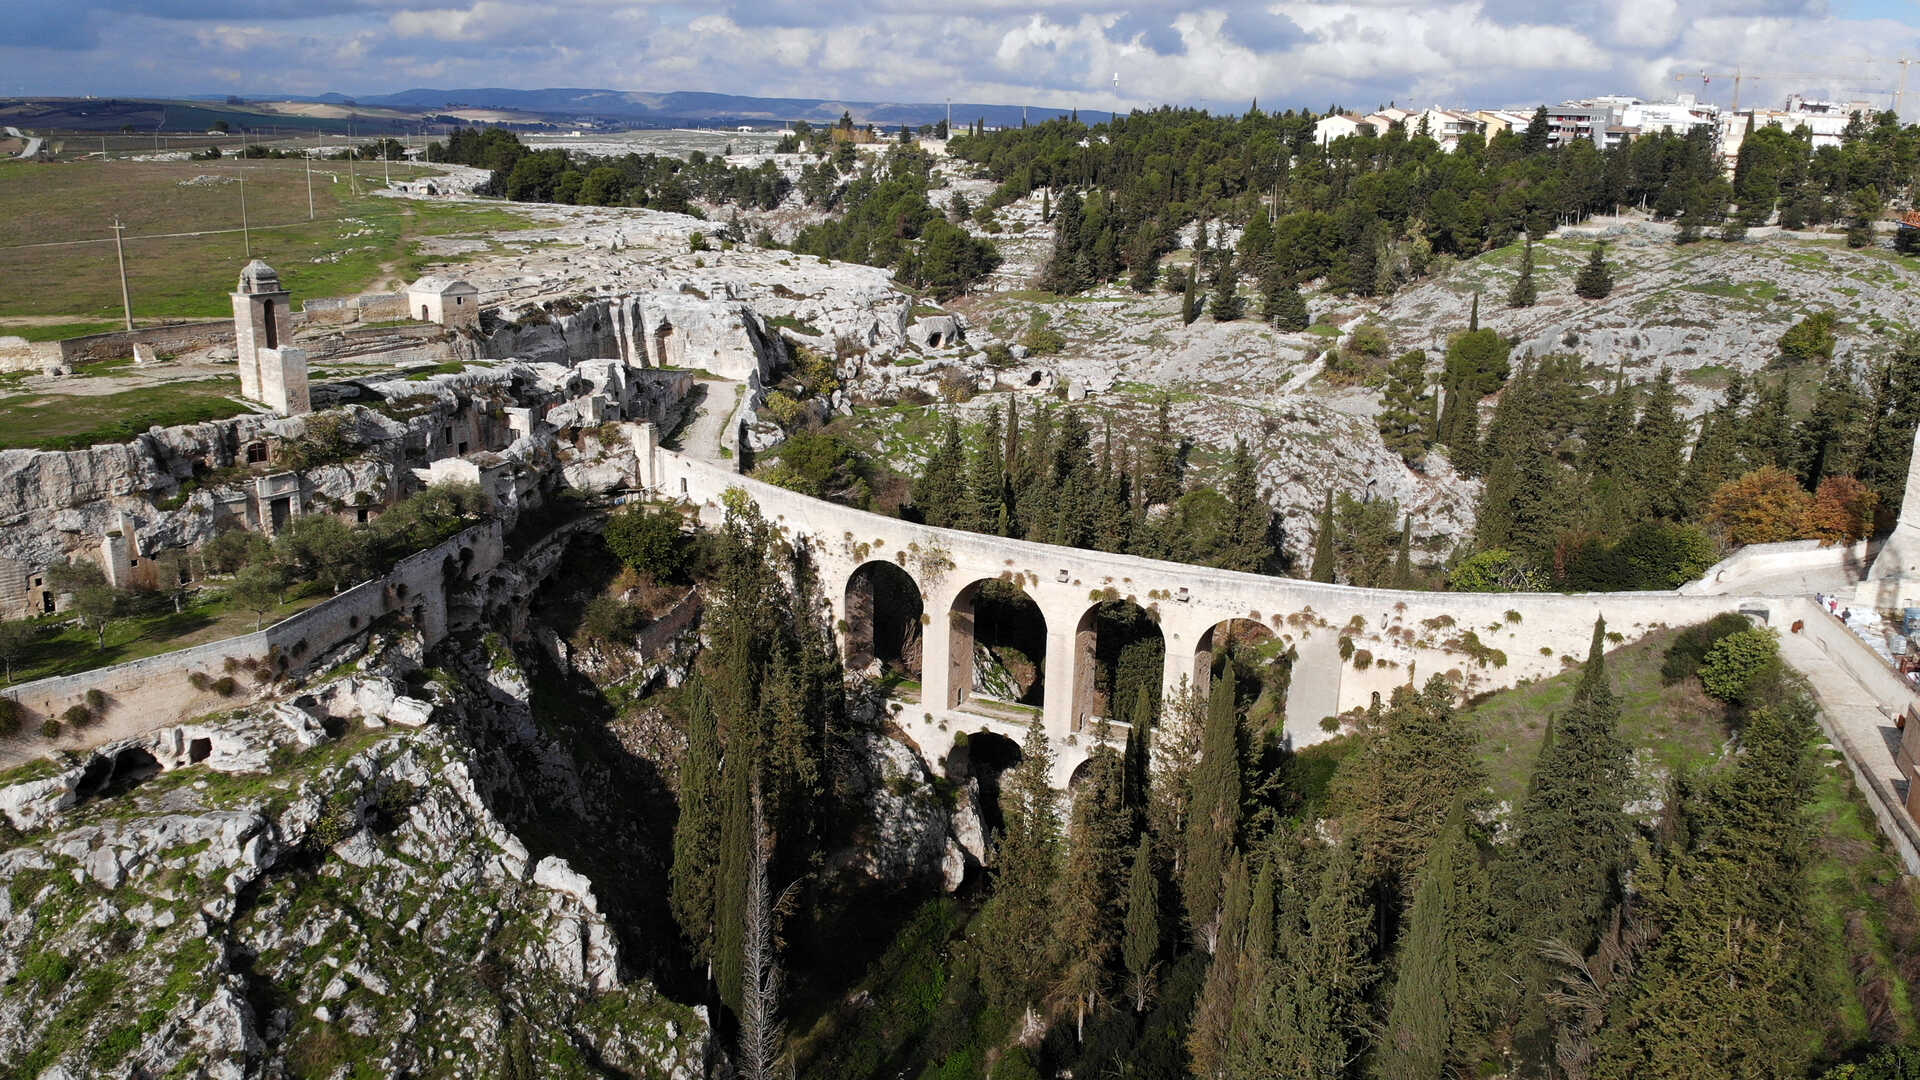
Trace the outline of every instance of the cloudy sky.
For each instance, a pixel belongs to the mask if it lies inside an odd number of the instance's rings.
[[[1075,0],[1037,5],[1006,0],[877,0],[848,4],[795,0],[718,0],[696,3],[637,0],[0,0],[0,94],[378,93],[416,87],[599,87],[891,101],[976,101],[1126,109],[1169,102],[1238,109],[1255,96],[1267,107],[1428,103],[1491,106],[1609,91],[1654,96],[1690,89],[1724,101],[1731,80],[1673,82],[1672,70],[1747,71],[1787,76],[1748,83],[1743,99],[1764,102],[1801,89],[1889,103],[1901,55],[1920,56],[1920,0],[1621,0],[1597,5],[1515,0],[1360,0],[1272,3]],[[1914,84],[1909,119],[1920,114],[1920,75]]]

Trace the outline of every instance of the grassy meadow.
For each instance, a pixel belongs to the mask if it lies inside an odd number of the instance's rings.
[[[426,261],[415,254],[413,242],[423,237],[525,228],[533,222],[507,206],[398,200],[367,194],[383,182],[379,162],[359,162],[359,195],[353,189],[345,162],[315,161],[313,175],[314,221],[308,221],[307,173],[302,160],[222,160],[179,162],[89,161],[54,164],[0,161],[0,276],[10,287],[0,293],[0,332],[42,338],[114,328],[121,313],[111,222],[117,214],[126,226],[126,261],[135,319],[216,318],[230,314],[228,294],[249,251],[240,231],[240,188],[243,175],[252,254],[273,264],[296,299],[344,295],[415,275]],[[425,172],[412,166],[394,164],[395,179]]]

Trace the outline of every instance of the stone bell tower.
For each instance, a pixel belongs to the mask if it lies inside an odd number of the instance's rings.
[[[243,266],[237,291],[231,294],[235,325],[235,341],[242,397],[269,405],[284,415],[299,415],[310,411],[305,352],[291,346],[290,293],[282,287],[276,271],[258,258]]]

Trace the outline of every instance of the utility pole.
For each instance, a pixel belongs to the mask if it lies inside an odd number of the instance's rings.
[[[116,252],[126,329],[131,332],[134,328],[131,315],[130,300],[124,260],[122,236],[125,225],[116,217],[111,226],[115,234]]]
[[[238,176],[240,188],[240,204],[243,228],[243,244],[246,257],[251,260],[250,237],[246,206],[244,179],[244,175],[242,171]]]
[[[309,221],[315,220],[315,211],[311,167],[311,148],[308,148],[303,156],[305,163],[307,192],[309,204]]]

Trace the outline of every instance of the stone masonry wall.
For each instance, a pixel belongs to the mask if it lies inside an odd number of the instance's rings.
[[[23,683],[7,693],[26,709],[21,736],[0,744],[0,768],[57,746],[78,746],[90,740],[87,731],[67,732],[51,743],[38,735],[41,720],[56,718],[96,689],[107,697],[106,713],[141,717],[147,727],[160,727],[242,703],[256,688],[247,671],[232,672],[242,688],[234,698],[192,687],[187,676],[198,671],[215,680],[227,673],[227,661],[278,662],[270,658],[286,657],[287,672],[298,672],[366,630],[376,619],[395,611],[411,619],[429,645],[443,639],[456,620],[450,617],[448,565],[457,588],[479,580],[499,565],[503,556],[501,527],[496,520],[471,527],[442,543],[401,560],[387,575],[353,587],[259,631],[95,670]]]

